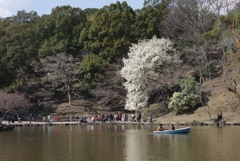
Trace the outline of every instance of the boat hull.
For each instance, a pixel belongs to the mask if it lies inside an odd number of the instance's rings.
[[[12,125],[6,125],[0,124],[0,131],[6,131],[11,130],[16,126]]]
[[[188,133],[192,130],[191,129],[190,127],[185,127],[187,128],[183,128],[172,130],[157,131],[154,131],[154,134],[177,134]]]

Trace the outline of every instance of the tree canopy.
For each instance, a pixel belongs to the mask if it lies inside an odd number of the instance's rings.
[[[180,82],[181,92],[174,92],[173,97],[170,98],[170,102],[168,106],[169,108],[170,109],[176,111],[177,114],[190,109],[193,109],[196,104],[199,103],[200,103],[200,98],[201,98],[199,94],[199,83],[197,83],[195,78],[193,77],[188,77],[187,79],[183,80]]]
[[[232,0],[146,0],[143,8],[134,10],[125,2],[116,2],[99,9],[93,8],[82,9],[69,6],[56,6],[49,15],[38,16],[34,11],[27,12],[24,10],[20,11],[14,16],[0,19],[0,88],[9,88],[13,91],[21,91],[33,99],[40,96],[51,99],[60,93],[66,98],[82,92],[87,99],[95,100],[99,103],[116,108],[123,108],[125,102],[123,98],[127,97],[126,109],[135,109],[145,107],[157,100],[168,104],[174,92],[179,92],[179,80],[192,75],[199,81],[200,85],[219,76],[223,73],[225,79],[236,85],[231,88],[236,94],[237,77],[228,73],[238,70],[237,60],[231,61],[229,54],[239,52],[239,6],[233,7],[236,1]],[[60,79],[46,76],[58,72],[69,78],[64,80],[58,75]],[[36,66],[35,62],[42,64],[41,72],[34,70]],[[61,70],[53,65],[62,64],[69,71]],[[77,77],[71,78],[73,84],[66,85],[71,74]],[[227,64],[231,64],[228,68],[222,69]],[[66,90],[68,85],[73,88]],[[77,83],[75,79],[82,80]],[[71,65],[70,58],[74,61]],[[77,91],[73,90],[77,86]],[[122,85],[125,79],[126,83]]]
[[[143,108],[148,106],[148,102],[149,96],[151,92],[156,86],[152,82],[162,78],[158,77],[163,70],[163,69],[168,67],[169,65],[174,64],[179,62],[178,58],[172,44],[170,40],[164,38],[160,39],[153,37],[152,39],[139,41],[138,44],[133,44],[128,54],[129,58],[127,59],[123,59],[124,65],[121,71],[121,75],[127,80],[124,84],[127,91],[127,97],[126,104],[125,108],[129,110],[135,110],[139,108]]]
[[[97,55],[103,59],[108,62],[113,61],[116,57],[121,55],[127,53],[129,47],[131,43],[134,40],[134,36],[131,31],[135,28],[133,25],[135,21],[135,14],[131,7],[125,2],[122,3],[118,2],[116,4],[112,4],[101,9],[95,12],[93,18],[90,28],[82,31],[81,36],[80,42],[84,42],[84,48],[85,52]]]
[[[31,103],[30,102],[24,95],[25,94],[17,93],[8,93],[4,91],[1,90],[0,93],[0,110],[2,114],[3,118],[1,119],[0,120],[0,125],[2,121],[3,121],[7,114],[12,115],[16,113],[17,112],[21,112],[25,111],[31,107]]]
[[[132,43],[136,43],[138,39],[151,38],[155,35],[160,36],[158,33],[158,23],[162,20],[166,13],[164,12],[167,5],[165,4],[160,4],[155,7],[149,6],[141,10],[136,13],[126,2],[117,2],[116,4],[112,4],[104,7],[95,12],[92,19],[90,27],[82,30],[80,40],[82,42],[84,42],[84,51],[88,54],[93,54],[96,56],[86,56],[83,65],[84,78],[87,78],[87,82],[91,82],[99,78],[103,73],[98,70],[87,70],[92,69],[96,66],[104,66],[104,64],[112,63],[119,58],[125,57]],[[84,67],[85,65],[88,66],[88,64],[94,64],[90,61],[98,62],[103,64],[95,65],[91,68]],[[100,60],[102,61],[96,61],[96,59]],[[91,57],[91,59],[88,58]]]
[[[57,7],[53,9],[50,15],[46,15],[41,17],[38,21],[36,25],[36,28],[37,32],[41,37],[43,43],[41,45],[38,52],[39,56],[42,57],[53,55],[59,53],[65,53],[70,55],[70,54],[75,56],[79,54],[81,49],[83,48],[83,44],[79,40],[81,30],[85,27],[87,20],[87,18],[84,12],[79,8],[74,8],[70,6],[60,6],[62,7]]]
[[[74,87],[75,87],[79,86],[81,78],[79,76],[80,70],[79,59],[74,58],[70,55],[71,56],[66,56],[65,54],[61,53],[62,54],[58,54],[55,56],[49,56],[45,58],[40,58],[40,63],[37,63],[33,66],[35,66],[35,72],[42,73],[43,73],[43,77],[40,79],[42,79],[44,83],[42,86],[44,89],[44,85],[49,84],[46,82],[49,82],[50,86],[48,85],[47,88],[51,87],[50,88],[54,91],[62,91],[67,93],[69,102],[69,105],[71,105],[71,95],[72,95],[74,91]]]

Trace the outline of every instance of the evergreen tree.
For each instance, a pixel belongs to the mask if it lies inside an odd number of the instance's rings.
[[[194,105],[195,105],[198,103],[200,103],[200,95],[198,94],[199,86],[200,88],[199,83],[197,83],[194,77],[188,77],[188,78],[180,82],[181,92],[174,92],[173,97],[170,98],[170,102],[168,106],[168,108],[177,112],[177,114],[188,110],[193,109]]]
[[[75,56],[79,54],[81,49],[83,48],[82,44],[79,40],[81,30],[85,27],[87,20],[85,13],[79,8],[73,8],[70,6],[60,6],[62,7],[57,7],[53,9],[50,15],[46,15],[42,16],[40,20],[39,19],[36,27],[37,31],[37,33],[40,35],[43,42],[38,52],[39,56],[43,57],[56,54],[57,53],[64,53]]]

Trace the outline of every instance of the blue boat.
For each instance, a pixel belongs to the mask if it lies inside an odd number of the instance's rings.
[[[159,131],[154,131],[154,134],[176,134],[189,133],[191,129],[190,127],[184,127],[186,128],[181,128],[173,130],[169,130]]]

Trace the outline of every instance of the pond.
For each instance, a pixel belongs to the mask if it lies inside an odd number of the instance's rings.
[[[239,140],[240,128],[239,126],[226,126],[219,128],[216,126],[192,126],[191,132],[188,134],[167,135],[153,134],[153,131],[157,129],[157,125],[146,125],[134,124],[125,125],[121,124],[117,125],[99,124],[101,125],[81,125],[59,126],[43,126],[17,127],[10,131],[6,131],[0,132],[0,143],[1,141],[0,157],[0,161],[86,161],[154,161],[158,160],[165,161],[217,161],[221,160],[228,161],[240,161],[240,144]],[[176,126],[177,129],[183,126]],[[165,126],[165,128],[170,128],[170,126]]]

